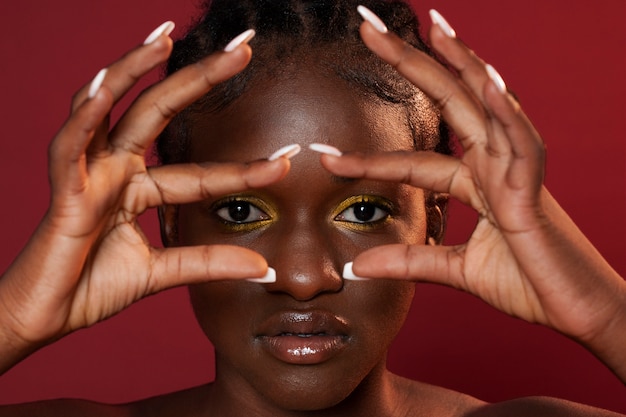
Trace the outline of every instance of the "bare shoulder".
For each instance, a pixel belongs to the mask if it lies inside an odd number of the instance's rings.
[[[489,403],[456,391],[432,385],[397,377],[395,384],[404,395],[403,403],[408,406],[397,415],[415,416],[428,415],[455,417],[524,417],[531,416],[536,417],[545,416],[556,417],[560,416],[575,417],[624,417],[625,415],[610,411],[551,397],[527,397],[496,403]]]
[[[202,386],[181,391],[149,398],[125,404],[111,405],[84,400],[70,399],[48,400],[22,404],[0,406],[0,417],[128,417],[134,417],[189,416],[195,415],[200,408],[199,403],[204,396],[206,388]]]
[[[394,375],[394,384],[397,392],[401,393],[402,397],[397,401],[407,407],[402,410],[396,410],[396,415],[417,416],[460,417],[489,404],[471,396],[449,389],[413,380],[408,379]]]
[[[625,415],[614,412],[560,399],[548,397],[526,397],[498,403],[488,404],[467,413],[463,416],[470,417],[485,417],[508,416],[514,417],[537,416],[550,416],[585,417],[585,416],[596,417],[617,417]]]
[[[0,417],[72,417],[76,416],[105,417],[130,417],[130,410],[127,406],[121,405],[110,405],[83,400],[65,399],[41,401],[31,403],[0,406]]]

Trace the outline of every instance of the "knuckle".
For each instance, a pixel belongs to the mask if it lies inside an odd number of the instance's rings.
[[[77,112],[76,111],[84,101],[85,99],[85,88],[86,87],[82,88],[73,95],[71,99],[70,106],[71,113]]]
[[[155,100],[151,102],[151,107],[153,107],[163,119],[168,121],[172,119],[178,113],[178,109],[169,105],[166,101],[162,100]]]

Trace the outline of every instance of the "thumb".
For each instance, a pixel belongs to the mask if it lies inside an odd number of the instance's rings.
[[[356,276],[367,278],[384,278],[435,283],[465,290],[466,286],[463,277],[463,254],[464,246],[440,246],[418,245],[395,244],[376,247],[361,253],[353,261],[353,271]]]
[[[208,246],[181,247],[161,249],[154,249],[153,258],[153,266],[147,287],[147,295],[178,286],[213,281],[232,279],[261,278],[268,274],[268,266],[266,260],[259,254],[251,250],[242,247],[226,245],[212,245]]]

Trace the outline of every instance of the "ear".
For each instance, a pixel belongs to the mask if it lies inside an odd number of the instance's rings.
[[[166,205],[158,207],[158,215],[160,226],[161,239],[164,247],[168,247],[177,246],[179,242],[178,235],[178,205]]]
[[[437,193],[432,195],[427,201],[427,229],[428,233],[427,235],[426,244],[434,245],[441,244],[445,235],[446,225],[446,216],[448,200],[448,194],[441,194]]]

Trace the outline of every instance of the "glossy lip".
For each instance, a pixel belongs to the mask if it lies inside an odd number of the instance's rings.
[[[348,347],[349,339],[347,321],[330,313],[322,311],[309,311],[303,312],[291,311],[274,315],[262,324],[261,331],[256,337],[263,349],[280,361],[290,364],[305,365],[319,364],[328,361]]]

